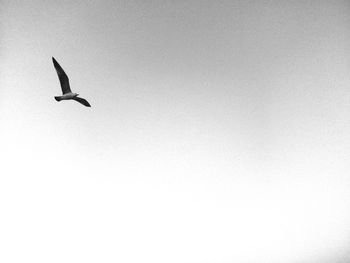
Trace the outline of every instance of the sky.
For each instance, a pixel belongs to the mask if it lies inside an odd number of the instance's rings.
[[[345,263],[350,261],[350,151],[350,5],[348,1],[212,1],[205,0],[89,1],[1,1],[0,18],[0,230],[0,262],[94,262],[241,263]],[[92,107],[87,108],[74,101],[55,102],[54,97],[61,94],[58,78],[51,59],[53,55],[69,76],[72,90],[89,101]]]

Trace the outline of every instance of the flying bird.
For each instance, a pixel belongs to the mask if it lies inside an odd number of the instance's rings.
[[[91,106],[88,101],[82,98],[78,97],[80,95],[71,91],[68,77],[62,68],[55,59],[56,58],[52,57],[52,60],[58,76],[60,83],[63,95],[61,96],[56,96],[54,97],[58,102],[62,100],[74,100],[82,104],[87,107],[91,107]]]

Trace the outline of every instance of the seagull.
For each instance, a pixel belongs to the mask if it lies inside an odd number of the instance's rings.
[[[56,96],[54,97],[56,101],[66,100],[70,100],[72,99],[82,104],[87,107],[91,107],[91,106],[88,101],[77,96],[80,94],[74,93],[71,91],[68,77],[62,68],[55,59],[56,58],[52,57],[52,60],[58,76],[60,83],[63,95],[61,96]]]

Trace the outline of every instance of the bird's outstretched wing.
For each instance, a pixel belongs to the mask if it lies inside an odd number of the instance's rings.
[[[62,68],[55,59],[56,58],[52,57],[52,60],[55,68],[58,75],[62,91],[63,94],[70,93],[71,91],[69,83],[69,81],[68,77]]]
[[[87,107],[91,107],[91,106],[88,101],[82,98],[78,97],[75,97],[72,99],[82,104]]]

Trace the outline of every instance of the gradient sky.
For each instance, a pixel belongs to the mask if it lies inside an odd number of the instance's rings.
[[[2,0],[0,11],[0,234],[0,262],[40,262],[207,263],[297,263],[350,262],[350,246],[350,5],[348,1],[174,1],[10,1]],[[87,108],[73,101],[56,102],[53,98],[61,93],[58,79],[51,60],[53,55],[69,76],[72,89],[90,102],[93,108]]]

